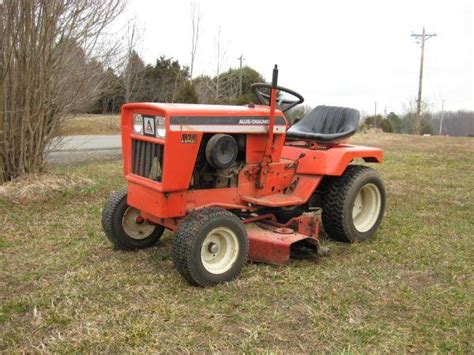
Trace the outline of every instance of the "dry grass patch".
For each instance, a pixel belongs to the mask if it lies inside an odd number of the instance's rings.
[[[94,181],[88,178],[73,174],[74,175],[63,175],[47,173],[41,174],[32,174],[23,176],[0,186],[0,199],[7,200],[16,203],[26,204],[31,202],[47,200],[56,194],[78,189],[93,185]]]
[[[328,241],[323,242],[333,251],[331,257],[321,259],[318,263],[300,260],[283,267],[249,263],[237,280],[208,289],[190,287],[175,270],[171,256],[172,235],[167,232],[155,247],[137,252],[124,252],[113,249],[100,228],[101,209],[110,192],[124,185],[120,162],[99,162],[73,167],[57,167],[56,173],[61,175],[74,174],[94,180],[94,184],[65,193],[53,194],[45,201],[34,201],[21,205],[0,199],[0,352],[102,352],[113,353],[136,352],[153,353],[157,352],[338,353],[472,353],[474,348],[474,285],[472,275],[474,255],[474,174],[470,173],[474,164],[474,146],[471,140],[452,138],[418,137],[368,134],[355,136],[353,141],[383,147],[386,152],[386,164],[373,166],[383,175],[388,191],[386,215],[377,235],[370,242],[350,245]]]
[[[350,144],[356,144],[379,147],[389,152],[405,152],[411,154],[421,153],[425,156],[428,154],[441,154],[447,156],[451,153],[455,156],[472,153],[474,148],[474,137],[458,137],[436,136],[418,136],[397,134],[381,133],[359,133],[350,139]]]
[[[120,115],[83,115],[70,118],[63,121],[59,130],[58,136],[79,135],[99,135],[120,134],[121,129],[120,122]]]

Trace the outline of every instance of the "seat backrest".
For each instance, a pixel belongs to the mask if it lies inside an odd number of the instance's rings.
[[[309,132],[323,134],[333,134],[344,133],[357,130],[360,115],[358,110],[350,108],[330,106],[317,106],[300,121],[296,124],[300,126],[300,129]]]
[[[340,142],[353,135],[357,131],[360,113],[356,109],[330,106],[318,106],[310,112],[302,119],[287,130],[286,138],[290,140],[301,139],[322,142],[329,142],[333,143]]]

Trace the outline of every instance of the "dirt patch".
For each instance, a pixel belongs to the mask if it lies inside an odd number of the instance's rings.
[[[36,201],[43,201],[58,193],[63,193],[72,189],[78,189],[93,185],[94,181],[88,178],[76,175],[62,175],[45,173],[43,174],[32,174],[26,175],[0,186],[0,199],[8,200],[17,203],[26,203]]]

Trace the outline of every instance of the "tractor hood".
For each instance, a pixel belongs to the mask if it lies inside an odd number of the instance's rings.
[[[182,104],[154,103],[130,103],[123,106],[121,110],[139,113],[143,113],[163,116],[167,120],[166,126],[170,131],[179,132],[187,132],[194,131],[212,133],[266,133],[268,129],[270,114],[270,107],[262,105],[242,106],[218,105]],[[286,132],[287,122],[283,114],[280,110],[275,110],[275,115],[274,132],[278,134]]]
[[[189,104],[152,103],[130,103],[123,105],[123,108],[128,109],[135,109],[140,108],[161,111],[168,117],[181,116],[269,116],[271,107],[262,105],[247,106],[219,105]],[[283,113],[279,110],[275,110],[275,116],[283,116]]]

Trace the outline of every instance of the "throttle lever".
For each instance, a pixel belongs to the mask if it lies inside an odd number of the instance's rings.
[[[306,154],[304,153],[300,153],[300,154],[297,159],[288,165],[287,165],[286,169],[292,169],[298,165],[300,159],[306,156]]]

